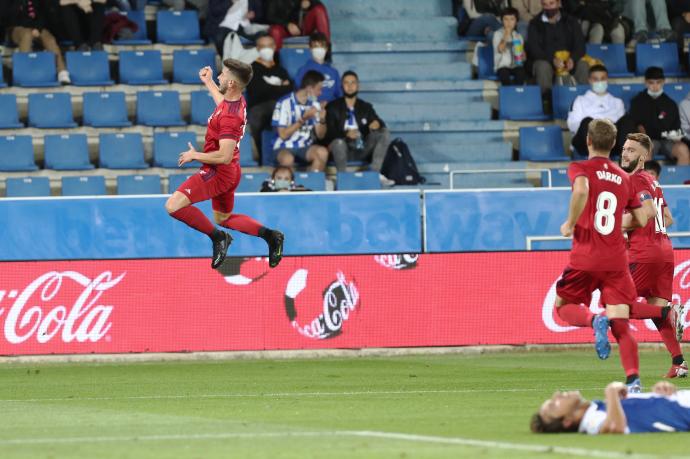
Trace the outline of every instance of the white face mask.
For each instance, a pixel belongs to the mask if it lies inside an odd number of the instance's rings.
[[[327,49],[322,47],[316,47],[311,49],[311,53],[314,60],[318,63],[322,63],[324,62],[327,51]]]
[[[597,94],[605,94],[607,91],[607,81],[598,81],[593,83],[592,84],[592,90]]]
[[[270,48],[263,48],[258,51],[261,59],[267,62],[272,62],[274,57],[274,49]]]
[[[657,98],[661,96],[663,93],[663,89],[662,89],[658,91],[652,91],[649,89],[648,88],[647,92],[649,96],[653,98]]]

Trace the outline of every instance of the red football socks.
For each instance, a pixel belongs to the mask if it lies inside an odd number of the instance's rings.
[[[206,217],[202,211],[194,206],[187,206],[170,214],[172,217],[205,234],[210,237],[215,229],[215,227],[211,221]]]
[[[628,319],[610,319],[610,326],[612,333],[619,345],[620,356],[621,362],[627,376],[639,374],[639,359],[637,343],[630,332]]]
[[[679,344],[676,338],[675,331],[673,326],[668,318],[664,320],[660,319],[654,319],[653,321],[658,330],[665,345],[672,357],[676,357],[682,355],[682,352]]]
[[[644,302],[635,302],[630,305],[630,319],[661,319],[663,306],[657,306]]]
[[[556,308],[558,316],[567,323],[574,326],[583,327],[591,327],[592,321],[594,314],[586,307],[580,304],[566,304]]]
[[[220,224],[221,226],[232,229],[254,236],[259,236],[259,231],[264,226],[249,216],[239,214],[234,214]]]

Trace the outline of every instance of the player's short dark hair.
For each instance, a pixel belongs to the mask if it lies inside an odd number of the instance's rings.
[[[227,68],[235,77],[242,88],[243,89],[248,85],[251,80],[253,76],[253,70],[251,66],[236,59],[229,59],[231,58],[223,60],[223,66]]]
[[[617,135],[617,129],[614,123],[607,119],[594,119],[590,121],[588,128],[587,137],[591,139],[593,149],[597,151],[604,152],[602,151],[610,152],[616,143]]]
[[[351,70],[348,70],[344,72],[341,78],[341,82],[342,81],[348,76],[353,76],[358,82],[359,80],[357,73]]]
[[[653,171],[656,173],[657,177],[660,177],[661,173],[661,165],[655,160],[648,160],[650,161],[646,161],[644,165],[644,169],[649,171]]]
[[[530,430],[534,433],[552,433],[575,432],[578,430],[578,425],[574,423],[568,427],[563,426],[563,417],[556,418],[548,422],[543,419],[539,413],[535,413],[532,417],[530,423]]]
[[[294,172],[291,167],[287,166],[276,166],[271,175],[271,178],[274,179],[277,173],[282,170],[287,170],[290,174],[291,180],[294,181]]]
[[[313,43],[324,43],[328,45],[329,41],[327,37],[324,33],[320,32],[315,32],[309,36],[309,43],[310,47]]]
[[[631,133],[627,134],[626,139],[634,141],[638,143],[649,153],[652,151],[653,145],[651,138],[647,135],[643,133],[638,132],[636,133]]]
[[[325,79],[324,75],[317,71],[313,70],[308,70],[305,74],[302,79],[300,86],[300,89],[303,89],[309,86],[314,86],[324,81]]]
[[[589,68],[589,73],[590,77],[593,73],[598,72],[605,72],[608,76],[608,71],[606,67],[604,65],[600,64],[595,64],[597,65],[594,65]]]
[[[518,21],[519,19],[519,13],[517,9],[512,7],[507,7],[500,11],[500,16],[501,20],[504,16],[514,16]]]

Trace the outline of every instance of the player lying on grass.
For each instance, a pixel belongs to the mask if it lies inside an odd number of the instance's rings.
[[[557,392],[542,404],[538,412],[533,415],[530,426],[533,433],[551,433],[574,432],[593,434],[667,432],[690,432],[690,390],[677,390],[676,386],[669,382],[661,381],[654,385],[651,393],[628,394],[627,386],[620,382],[612,382],[605,389],[605,400],[589,401],[583,398],[579,391]]]

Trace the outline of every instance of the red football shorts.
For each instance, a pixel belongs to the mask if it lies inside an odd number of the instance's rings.
[[[637,295],[641,297],[656,297],[671,301],[672,295],[674,268],[674,263],[670,262],[659,262],[657,263],[632,263],[629,265],[631,274],[636,287]]]
[[[241,169],[238,162],[235,161],[230,164],[233,172],[230,178],[219,176],[215,170],[200,170],[183,182],[177,190],[187,196],[193,204],[211,199],[213,211],[230,214],[234,206],[234,193],[239,184],[241,176]]]
[[[593,291],[598,289],[601,293],[600,302],[605,305],[632,304],[636,297],[635,285],[629,271],[585,271],[577,270],[567,267],[564,271],[561,278],[557,283],[557,295],[569,303],[590,305]]]

